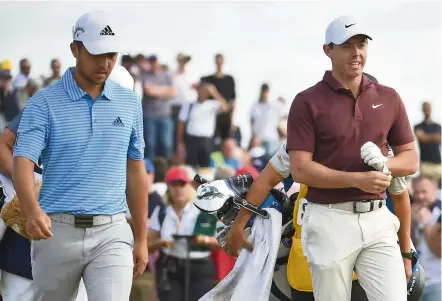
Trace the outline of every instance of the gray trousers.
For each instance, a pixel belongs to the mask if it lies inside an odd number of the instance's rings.
[[[31,258],[33,278],[37,291],[34,301],[75,301],[81,276],[83,277],[89,301],[127,301],[131,292],[133,269],[133,258],[132,254],[133,240],[133,235],[130,227],[125,219],[99,226],[87,228],[77,228],[73,225],[58,222],[52,219],[52,229],[53,237],[46,240],[32,241],[31,248]]]

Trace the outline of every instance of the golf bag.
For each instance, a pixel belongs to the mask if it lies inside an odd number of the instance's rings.
[[[272,189],[265,201],[258,207],[247,202],[243,198],[252,184],[253,178],[249,173],[228,178],[209,182],[202,178],[197,174],[193,180],[201,185],[197,188],[196,199],[193,204],[201,211],[215,214],[222,226],[218,228],[216,236],[219,243],[224,247],[229,230],[241,207],[251,211],[254,214],[247,223],[244,229],[246,236],[250,235],[254,219],[258,215],[264,218],[270,218],[267,212],[263,208],[273,208],[282,213],[282,231],[281,240],[275,265],[271,290],[272,297],[283,301],[290,301],[291,289],[287,279],[287,264],[290,251],[292,238],[294,233],[293,224],[293,198],[289,199],[284,192],[274,189]]]

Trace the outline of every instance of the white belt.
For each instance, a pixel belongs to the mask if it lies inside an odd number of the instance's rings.
[[[386,200],[384,199],[379,199],[375,200],[370,200],[352,201],[340,203],[332,204],[320,204],[316,203],[314,204],[319,205],[340,210],[350,211],[356,213],[365,213],[377,210],[381,208],[386,205]]]
[[[84,228],[103,225],[110,223],[119,221],[125,219],[125,213],[119,213],[114,215],[83,215],[61,214],[51,214],[49,215],[52,220],[67,224],[75,225],[75,227]]]

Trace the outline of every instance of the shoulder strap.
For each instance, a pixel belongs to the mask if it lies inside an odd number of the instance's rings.
[[[190,103],[188,111],[187,122],[190,118],[190,115],[194,106],[195,103],[193,102],[191,103]]]
[[[161,206],[159,210],[159,214],[158,215],[160,227],[161,227],[164,221],[166,213],[166,206]]]

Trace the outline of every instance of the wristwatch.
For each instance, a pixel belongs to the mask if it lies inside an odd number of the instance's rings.
[[[413,256],[413,254],[410,250],[410,252],[405,252],[401,251],[401,253],[402,257],[408,259],[412,260]]]

